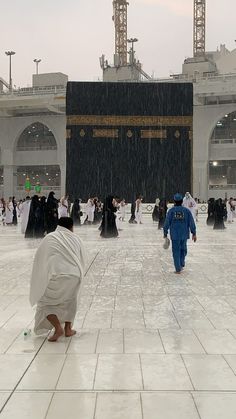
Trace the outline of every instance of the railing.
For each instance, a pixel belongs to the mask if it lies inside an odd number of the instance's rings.
[[[236,191],[236,184],[228,184],[226,185],[209,185],[209,190],[230,190],[228,189],[232,190],[235,189]]]
[[[38,151],[43,150],[41,151],[48,150],[57,150],[57,146],[56,145],[54,146],[41,146],[37,145],[39,146],[33,146],[29,147],[31,146],[26,147],[22,146],[23,147],[18,146],[16,150],[17,151]]]
[[[43,191],[59,191],[61,190],[61,186],[41,186],[41,194],[42,192]],[[16,189],[18,191],[25,191],[25,187],[23,186],[17,186]],[[34,191],[36,185],[31,187],[31,191]]]
[[[13,92],[8,91],[4,92],[0,92],[0,97],[11,96],[32,96],[46,95],[50,94],[53,95],[60,94],[65,95],[66,93],[66,87],[64,86],[47,86],[43,87],[38,87],[22,88],[15,90],[11,91]]]

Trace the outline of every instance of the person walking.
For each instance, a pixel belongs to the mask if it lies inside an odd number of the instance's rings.
[[[170,235],[172,243],[172,250],[174,262],[175,270],[175,274],[180,274],[185,265],[185,258],[187,254],[187,241],[190,237],[190,231],[192,234],[192,239],[195,243],[197,240],[196,231],[196,227],[191,211],[187,208],[183,207],[183,198],[181,194],[177,193],[174,197],[174,207],[168,211],[163,229],[164,231],[164,238],[167,238],[168,232],[170,229]]]

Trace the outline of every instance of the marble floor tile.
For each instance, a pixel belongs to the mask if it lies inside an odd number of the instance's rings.
[[[144,311],[144,315],[145,323],[146,327],[150,329],[167,329],[165,328],[172,329],[179,329],[180,327],[173,313],[168,311],[160,311],[160,313],[157,309],[156,311],[152,311],[148,312],[149,311]]]
[[[135,354],[126,354],[121,355],[115,354],[107,355],[101,354],[98,359],[98,363],[94,389],[97,390],[131,390],[135,391],[143,389],[142,379],[139,356]]]
[[[128,328],[135,329],[140,328],[144,328],[145,326],[142,311],[125,311],[117,310],[113,312],[112,324],[112,328],[117,329]]]
[[[175,313],[178,323],[182,329],[214,329],[214,327],[210,320],[207,317],[205,313],[197,310],[198,311],[180,311],[176,310]]]
[[[197,411],[192,397],[190,393],[185,393],[171,392],[173,393],[163,392],[150,393],[142,393],[143,419],[200,419]]]
[[[55,389],[60,374],[64,363],[66,358],[65,354],[40,354],[32,363],[17,388],[17,390],[51,390]]]
[[[0,392],[0,411],[4,405],[11,394],[11,392]]]
[[[95,406],[96,400],[96,393],[66,393],[56,393],[53,397],[47,415],[45,419],[66,419],[64,418],[73,419],[94,419]]]
[[[174,355],[170,354],[162,355],[144,354],[146,355],[141,355],[141,362],[143,375],[144,385],[144,390],[192,390],[193,388],[186,369],[184,363],[179,355]]]
[[[101,329],[99,335],[96,350],[97,353],[104,353],[108,354],[113,353],[118,353],[122,354],[124,351],[124,342],[123,329]]]
[[[225,392],[219,393],[214,393],[206,392],[208,393],[200,392],[194,392],[193,397],[200,415],[201,419],[235,419],[236,415],[236,393],[229,393]]]
[[[83,328],[88,329],[97,329],[106,328],[106,329],[111,327],[111,323],[112,313],[111,311],[88,311],[87,316],[86,314],[85,320],[83,324]]]
[[[16,385],[26,370],[33,358],[33,356],[29,354],[19,355],[7,354],[3,354],[5,355],[0,355],[0,390],[12,390]],[[10,375],[9,373],[10,370]]]
[[[142,415],[140,397],[139,393],[125,393],[99,393],[98,396],[96,410],[95,419],[142,419]]]
[[[223,357],[219,355],[183,355],[184,362],[188,371],[195,390],[199,390],[220,391],[218,390],[227,391],[236,391],[236,377],[235,375]]]
[[[230,366],[233,371],[234,371],[234,372],[236,376],[236,355],[234,354],[230,354],[232,355],[224,355],[224,358]]]
[[[73,354],[68,355],[63,367],[60,377],[57,384],[57,390],[91,390],[93,389],[95,373],[97,362],[97,355],[93,354],[81,354],[77,355]]]
[[[68,348],[67,351],[68,354],[74,354],[78,353],[91,354],[96,352],[96,346],[98,338],[98,333],[100,332],[96,329],[82,329],[78,330],[76,335],[72,337]]]
[[[125,353],[164,353],[163,346],[158,331],[152,329],[150,330],[146,329],[142,330],[142,329],[137,330],[133,329],[125,329],[124,333],[124,337]]]
[[[40,393],[42,392],[34,393],[27,392],[21,393],[15,392],[12,396],[1,414],[1,419],[11,419],[15,418],[24,419],[45,419],[46,413],[50,403],[52,397],[52,393]]]
[[[161,337],[164,347],[166,353],[179,354],[202,354],[206,352],[192,330],[184,329],[180,330],[160,330]]]
[[[210,311],[206,311],[206,314],[208,318],[217,330],[218,329],[236,329],[236,314],[235,314],[232,312],[217,313],[215,312]]]
[[[236,354],[236,338],[233,337],[231,333],[226,330],[194,330],[199,339],[202,345],[205,349],[208,354]]]
[[[39,354],[64,354],[66,353],[71,340],[71,338],[61,337],[58,341],[56,345],[54,345],[46,339],[44,342],[44,343],[39,352]]]

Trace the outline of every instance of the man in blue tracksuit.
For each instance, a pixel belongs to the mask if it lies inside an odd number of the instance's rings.
[[[197,242],[196,230],[196,226],[192,215],[189,209],[182,206],[183,200],[183,196],[177,193],[174,197],[175,206],[168,211],[165,223],[163,228],[164,232],[164,238],[166,238],[169,230],[172,243],[172,250],[175,268],[177,274],[180,274],[182,269],[185,265],[185,258],[187,254],[187,241],[190,237],[190,232],[191,230],[193,242]]]

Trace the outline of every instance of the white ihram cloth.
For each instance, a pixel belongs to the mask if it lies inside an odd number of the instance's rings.
[[[184,207],[189,209],[192,214],[194,221],[196,221],[197,209],[197,204],[193,197],[189,194],[189,196],[188,198],[184,197],[183,201],[183,205]]]
[[[47,320],[47,316],[51,314],[55,314],[61,323],[68,322],[73,322],[76,314],[77,306],[77,296],[81,282],[83,278],[85,266],[85,257],[83,245],[79,237],[64,227],[58,226],[56,230],[45,237],[42,241],[36,253],[33,266],[30,288],[30,302],[33,307],[37,302],[37,307],[35,317],[35,326],[34,330],[36,334],[42,334],[52,329],[51,323]]]
[[[20,210],[21,228],[21,233],[25,234],[28,222],[30,208],[31,204],[31,200],[27,200],[21,204]]]

